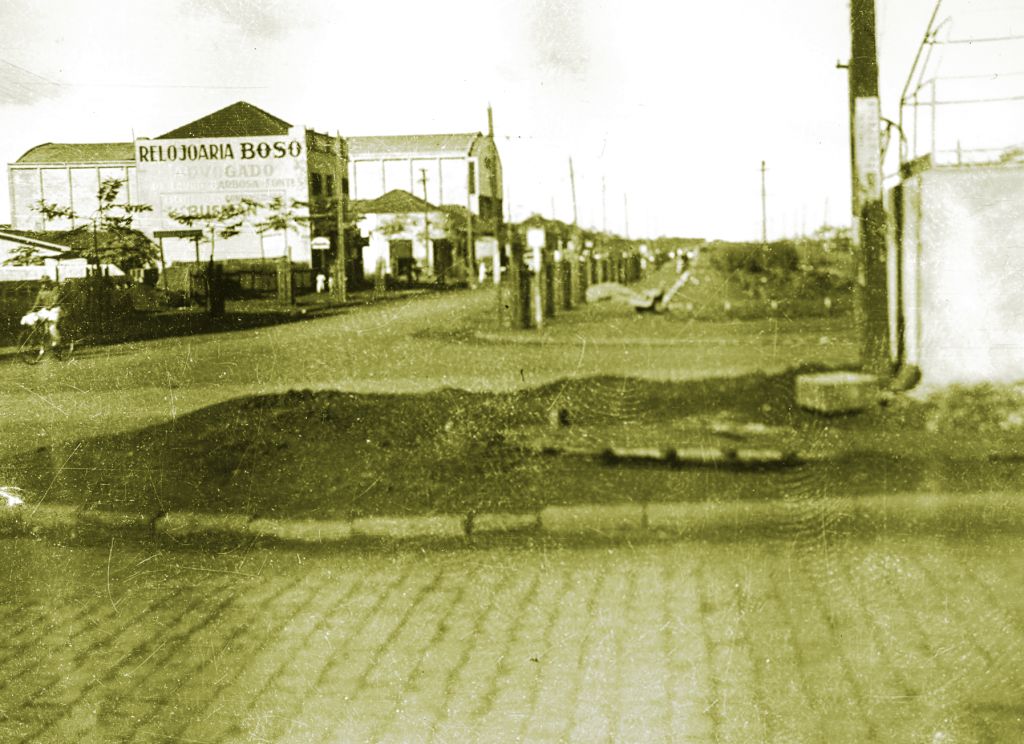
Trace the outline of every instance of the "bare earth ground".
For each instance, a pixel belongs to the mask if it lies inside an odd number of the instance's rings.
[[[851,365],[856,355],[848,316],[701,322],[678,312],[662,316],[638,315],[625,306],[603,303],[565,312],[540,331],[501,331],[496,322],[497,299],[493,289],[425,296],[354,309],[302,322],[197,336],[173,337],[88,349],[69,364],[3,365],[0,478],[27,489],[35,499],[151,513],[175,509],[240,512],[260,516],[348,517],[373,514],[532,509],[542,504],[586,501],[773,497],[798,488],[803,494],[931,489],[968,490],[1019,483],[1019,462],[988,463],[989,455],[1017,454],[1020,437],[996,430],[966,442],[944,430],[928,431],[928,409],[907,403],[853,417],[822,419],[794,408],[792,370]],[[838,461],[777,473],[622,468],[525,454],[517,445],[525,432],[552,432],[547,422],[563,408],[571,425],[552,434],[623,445],[669,446],[763,444],[834,456]],[[711,303],[715,284],[706,280],[694,294]]]

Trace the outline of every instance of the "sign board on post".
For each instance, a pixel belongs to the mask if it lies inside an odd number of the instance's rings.
[[[879,98],[874,96],[856,98],[854,114],[855,118],[854,135],[854,158],[857,174],[857,186],[860,197],[860,204],[880,199],[882,188],[882,174],[880,132],[881,124]]]
[[[312,239],[311,244],[311,250],[330,250],[330,238],[323,236],[319,236]]]
[[[540,271],[542,262],[542,253],[546,244],[546,234],[544,228],[528,228],[526,237],[527,239],[527,250],[526,261],[533,272],[537,273]]]

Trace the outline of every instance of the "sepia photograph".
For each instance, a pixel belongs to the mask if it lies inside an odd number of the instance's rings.
[[[0,744],[505,743],[1001,744],[1024,741],[1024,12],[1020,0],[434,0],[151,0],[4,0],[0,5],[0,152],[7,176],[0,207]]]

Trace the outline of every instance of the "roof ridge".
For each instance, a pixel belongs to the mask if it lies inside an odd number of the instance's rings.
[[[292,124],[246,101],[240,100],[219,109],[173,129],[154,139],[180,139],[202,137],[215,137],[246,136],[242,130],[247,126],[257,129],[262,133],[279,134],[291,128]],[[207,129],[214,133],[193,133],[203,129]],[[248,136],[262,136],[259,134],[250,134]]]

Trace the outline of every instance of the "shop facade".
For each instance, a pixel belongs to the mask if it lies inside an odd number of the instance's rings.
[[[98,185],[110,177],[123,182],[120,198],[127,203],[149,205],[153,211],[138,213],[133,226],[161,243],[164,264],[240,260],[244,261],[289,259],[293,263],[319,270],[335,263],[341,243],[339,228],[344,219],[348,195],[347,144],[342,138],[291,124],[245,102],[239,102],[155,138],[137,138],[133,143],[89,144],[47,144],[34,148],[8,167],[13,229],[64,231],[89,222],[98,207]],[[40,200],[71,209],[78,217],[46,220],[34,207]],[[168,235],[186,229],[202,231],[200,240]]]

